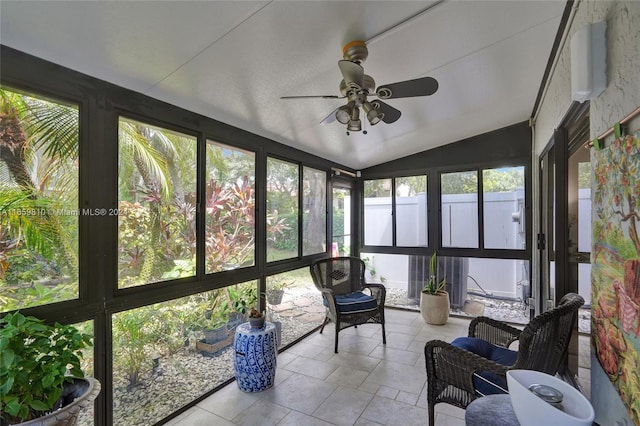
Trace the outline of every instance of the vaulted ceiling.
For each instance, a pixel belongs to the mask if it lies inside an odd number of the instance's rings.
[[[0,40],[2,44],[170,103],[356,169],[360,169],[529,119],[566,3],[562,1],[462,1],[152,1],[1,1],[0,6]],[[281,100],[284,95],[338,95],[342,76],[337,64],[344,44],[355,39],[367,41],[369,56],[363,68],[379,85],[429,76],[439,80],[439,90],[431,96],[386,100],[403,114],[394,124],[365,125],[367,132],[346,133],[346,126],[339,123],[319,124],[332,110],[345,103],[344,99]]]

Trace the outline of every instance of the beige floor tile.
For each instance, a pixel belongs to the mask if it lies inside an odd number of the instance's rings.
[[[351,367],[360,370],[369,372],[373,371],[380,362],[380,358],[371,357],[364,355],[360,355],[347,352],[342,352],[334,355],[327,362],[332,364],[336,364],[343,367]]]
[[[364,382],[371,382],[396,389],[412,393],[419,393],[422,389],[426,380],[426,372],[424,368],[402,364],[396,362],[386,361],[382,361]]]
[[[313,359],[303,358],[305,357],[300,357],[283,367],[283,369],[297,373],[324,380],[337,368],[337,365]]]
[[[271,389],[265,397],[270,402],[310,415],[316,410],[337,387],[335,384],[327,383],[322,380],[307,376],[298,374],[294,375]]]
[[[339,425],[349,426],[354,424],[360,416],[369,403],[374,397],[374,395],[361,391],[344,387],[339,387],[334,393],[329,396],[317,410],[313,413],[314,417]]]
[[[325,380],[325,382],[332,383],[341,386],[345,386],[351,388],[358,388],[364,381],[368,376],[369,372],[349,367],[337,367]]]
[[[262,393],[247,393],[240,390],[235,382],[233,382],[206,399],[198,403],[197,407],[224,418],[230,420],[253,404],[261,398]]]
[[[417,401],[418,401],[419,395],[417,394],[400,391],[397,396],[396,399],[397,401],[402,402],[413,405],[416,405]]]
[[[414,336],[412,335],[394,332],[387,332],[387,341],[385,346],[389,348],[399,349],[406,350],[410,344],[414,342]]]
[[[255,403],[239,414],[233,419],[233,423],[237,425],[249,426],[262,425],[277,425],[291,410],[280,405],[264,400],[260,400]]]
[[[362,418],[380,423],[386,425],[392,425],[415,426],[419,425],[423,426],[428,418],[428,414],[427,410],[412,405],[386,398],[375,396],[362,414]]]
[[[168,423],[169,426],[252,425],[256,424],[285,426],[294,425],[317,426],[340,425],[372,426],[387,425],[425,425],[427,421],[426,372],[424,362],[424,344],[431,339],[450,341],[457,337],[467,335],[469,319],[451,317],[445,326],[426,325],[418,312],[386,310],[387,345],[382,345],[380,326],[371,324],[344,330],[339,333],[339,353],[334,353],[334,328],[329,325],[322,334],[316,333],[278,355],[278,367],[275,387],[259,393],[244,393],[233,382]],[[464,426],[464,410],[447,404],[437,404],[436,409],[436,426]],[[584,354],[589,354],[589,337],[580,336],[580,364],[579,375],[586,394],[590,389],[590,366],[585,361]]]
[[[231,426],[235,424],[230,421],[215,415],[199,407],[193,407],[193,408],[174,419],[166,423],[167,426],[210,426],[215,424],[217,426]]]
[[[288,415],[277,425],[280,426],[302,426],[300,425],[309,426],[332,426],[333,424],[309,415],[293,410],[292,409]]]
[[[396,362],[409,365],[414,365],[419,357],[420,359],[420,354],[415,352],[411,352],[406,350],[395,349],[386,345],[378,345],[369,355],[370,357],[383,359],[383,360]]]

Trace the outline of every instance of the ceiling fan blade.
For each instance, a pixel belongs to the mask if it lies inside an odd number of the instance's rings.
[[[364,85],[364,70],[362,66],[354,62],[346,60],[340,60],[338,64],[344,80],[349,87],[354,88],[358,90],[362,89]]]
[[[300,95],[298,96],[283,96],[279,99],[309,99],[313,98],[332,99],[341,99],[346,97],[334,95]]]
[[[331,113],[320,122],[321,125],[330,124],[336,121],[336,114],[335,116],[336,111],[341,107],[337,107],[339,108],[334,109]]]
[[[388,124],[393,123],[399,119],[401,115],[401,111],[400,111],[393,107],[379,100],[374,100],[370,102],[372,106],[383,114],[382,121]]]
[[[379,86],[376,91],[377,96],[381,99],[388,99],[412,97],[431,95],[437,91],[438,87],[438,81],[431,77],[425,77],[416,79]]]

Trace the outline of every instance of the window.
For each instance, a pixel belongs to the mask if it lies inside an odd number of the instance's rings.
[[[267,162],[267,261],[274,261],[298,257],[298,219],[299,203],[298,199],[299,187],[299,170],[296,164],[268,157]]]
[[[244,151],[208,140],[207,149],[205,223],[206,223],[205,244],[206,249],[205,260],[206,273],[209,273],[255,265],[255,153]]]
[[[424,176],[416,176],[395,178],[395,196],[396,212],[395,216],[396,228],[396,245],[409,247],[428,246],[427,221],[427,178]]]
[[[392,179],[378,179],[374,180],[366,180],[364,183],[364,245],[391,246],[393,237],[392,230],[392,205],[391,201],[392,183]]]
[[[192,295],[114,314],[112,318],[113,353],[113,425],[143,426],[156,423],[183,406],[233,377],[233,339],[235,327],[246,320],[246,312],[238,307],[254,307],[257,299],[257,281],[250,282]],[[167,391],[167,385],[171,385],[171,391]]]
[[[334,185],[332,189],[333,214],[332,215],[332,240],[331,255],[336,257],[339,256],[349,256],[351,252],[351,188],[347,188]]]
[[[303,255],[308,255],[318,253],[326,252],[326,185],[326,172],[308,167],[303,167]]]
[[[478,176],[476,171],[444,173],[441,176],[441,211],[442,247],[456,247],[479,248],[478,221]]]
[[[266,277],[267,321],[275,322],[277,327],[281,328],[281,339],[280,346],[290,344],[321,325],[325,317],[325,308],[323,304],[321,293],[317,290],[310,275],[309,267],[298,269]]]
[[[79,215],[83,213],[78,209],[79,177],[78,169],[79,153],[79,110],[77,106],[16,92],[0,86],[0,115],[2,119],[2,130],[0,134],[0,225],[0,296],[2,311],[6,311],[78,298],[79,291],[78,267],[79,263],[78,238]]]
[[[525,236],[526,230],[524,225],[525,217],[524,182],[524,166],[516,167],[483,170],[483,200],[484,222],[484,247],[499,249],[524,249],[526,240]]]
[[[124,118],[119,120],[119,161],[118,184],[119,195],[118,216],[118,284],[122,288],[195,275],[196,232],[195,228],[196,192],[196,138]]]

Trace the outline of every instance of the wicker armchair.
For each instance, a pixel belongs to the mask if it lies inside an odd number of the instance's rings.
[[[335,353],[338,353],[338,335],[340,330],[350,327],[368,323],[374,323],[381,324],[383,344],[386,344],[384,309],[386,290],[382,284],[369,283],[365,282],[365,263],[358,257],[335,257],[320,260],[313,263],[310,267],[311,274],[314,284],[321,292],[323,296],[323,302],[327,308],[326,316],[319,333],[322,333],[326,324],[332,320],[335,325]],[[368,293],[363,291],[368,289]]]
[[[506,392],[506,372],[511,369],[526,369],[539,371],[553,375],[557,373],[567,353],[569,340],[576,325],[578,309],[584,304],[584,300],[579,294],[569,293],[562,298],[558,306],[534,318],[524,329],[520,330],[505,323],[485,317],[476,317],[469,325],[469,338],[459,338],[450,344],[439,340],[433,340],[426,343],[425,348],[428,394],[429,424],[434,425],[434,412],[435,404],[445,402],[464,409],[476,398],[483,395],[477,388],[489,384]],[[501,359],[493,356],[488,359],[461,347],[465,341],[475,343],[473,338],[480,339],[484,346],[493,348],[502,355]],[[506,349],[512,342],[519,341],[517,352]],[[506,364],[504,359],[512,359]]]

